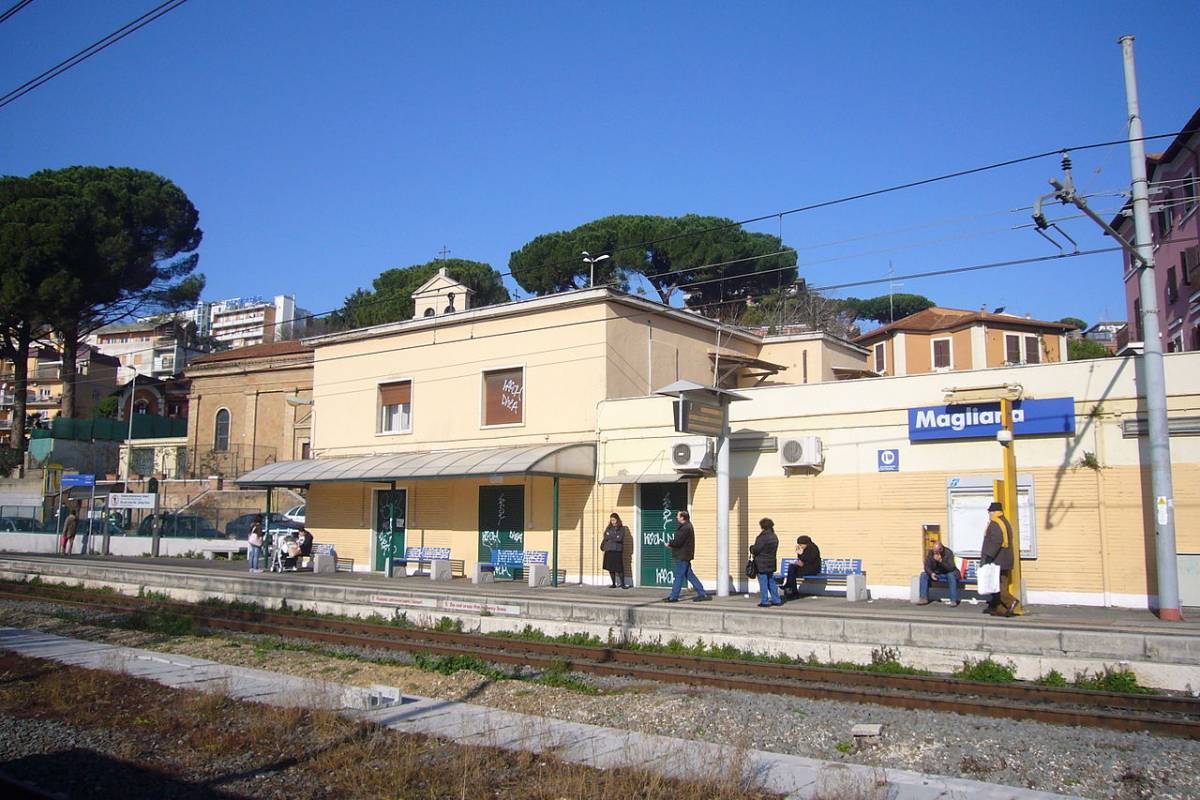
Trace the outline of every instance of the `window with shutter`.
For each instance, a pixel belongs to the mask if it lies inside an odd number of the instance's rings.
[[[885,343],[881,342],[874,346],[874,366],[875,372],[882,374],[886,368],[886,360]]]
[[[412,389],[412,381],[398,381],[379,385],[379,398],[380,418],[379,433],[405,433],[411,431]]]
[[[1018,364],[1022,363],[1021,352],[1021,344],[1020,337],[1016,335],[1005,334],[1005,360],[1007,364]]]
[[[948,370],[952,368],[951,344],[951,339],[947,338],[932,339],[932,356],[933,368],[936,370]]]
[[[522,424],[524,420],[524,368],[512,368],[483,372],[483,426],[491,426]]]
[[[1041,363],[1040,340],[1039,336],[1026,336],[1024,340],[1025,346],[1025,363],[1032,364]]]

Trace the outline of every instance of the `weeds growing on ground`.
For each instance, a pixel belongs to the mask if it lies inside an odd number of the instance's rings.
[[[1064,688],[1068,686],[1067,679],[1058,671],[1054,669],[1039,677],[1035,682],[1038,685],[1054,688]]]
[[[1016,666],[1012,662],[1002,663],[995,661],[989,657],[981,660],[968,658],[964,660],[962,668],[953,673],[953,677],[968,680],[989,683],[1009,683],[1016,682],[1015,672]]]
[[[413,663],[418,669],[449,675],[465,670],[474,672],[494,680],[505,680],[514,679],[514,674],[494,667],[477,657],[469,655],[435,655],[423,652],[418,652],[413,655]]]
[[[1105,665],[1103,670],[1092,673],[1082,672],[1077,674],[1072,684],[1077,688],[1100,691],[1136,694],[1154,693],[1152,689],[1141,686],[1135,673],[1128,669],[1115,669]]]
[[[437,620],[432,629],[438,632],[463,633],[463,625],[462,620],[443,616]]]

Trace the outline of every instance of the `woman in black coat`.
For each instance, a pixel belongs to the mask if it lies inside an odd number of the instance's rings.
[[[810,576],[820,574],[822,561],[819,548],[808,535],[802,535],[797,538],[797,559],[789,565],[787,576],[784,586],[786,598],[793,599],[799,596],[796,586],[798,576]]]
[[[775,581],[774,575],[776,567],[778,550],[778,538],[773,529],[773,520],[764,517],[760,522],[760,532],[750,548],[750,553],[754,560],[758,576],[761,597],[759,607],[777,606],[782,604]]]
[[[625,542],[629,534],[629,530],[622,522],[618,514],[612,512],[608,525],[604,531],[601,546],[603,553],[603,568],[610,573],[611,588],[615,588],[619,585],[625,589],[630,588],[626,583],[624,569],[624,552]]]

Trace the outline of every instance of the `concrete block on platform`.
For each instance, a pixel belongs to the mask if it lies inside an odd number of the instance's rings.
[[[1002,621],[983,625],[983,649],[994,652],[1000,652],[1054,655],[1063,653],[1060,631],[1056,630],[1015,627],[1005,625]]]
[[[624,609],[616,606],[583,604],[573,604],[570,608],[570,619],[574,621],[608,625],[619,625],[623,623]]]
[[[452,581],[452,571],[449,559],[435,559],[430,562],[430,579],[433,581]]]
[[[634,627],[659,628],[665,629],[669,627],[670,621],[670,611],[665,607],[630,607],[625,610],[626,625]]]
[[[983,627],[975,625],[957,625],[913,622],[909,624],[911,644],[918,646],[940,648],[955,648],[966,651],[978,650],[983,642]]]
[[[852,574],[846,576],[846,599],[850,602],[864,602],[868,600],[868,595],[866,581],[866,576],[861,574]]]
[[[550,601],[529,601],[526,606],[526,615],[533,620],[543,619],[550,620],[566,620],[571,619],[572,607],[569,603]]]
[[[854,642],[895,645],[906,644],[910,638],[909,624],[901,621],[846,619],[843,623],[844,639],[849,642]]]
[[[802,628],[806,637],[813,639],[832,641],[841,641],[845,636],[845,619],[838,617],[826,617],[804,616],[802,620]]]
[[[912,576],[910,580],[909,595],[909,602],[915,604],[921,603],[920,590],[921,580],[922,574]]]
[[[334,574],[336,571],[336,555],[328,555],[318,554],[313,557],[313,574]]]
[[[782,615],[774,609],[755,609],[755,612],[734,613],[730,612],[723,614],[723,632],[727,634],[772,637],[782,637],[784,632]]]
[[[1158,662],[1184,664],[1200,664],[1200,637],[1194,636],[1171,636],[1145,635],[1146,658],[1151,661]]]
[[[1125,659],[1141,659],[1145,657],[1145,637],[1137,634],[1125,634],[1110,632],[1098,632],[1063,630],[1061,634],[1061,647],[1067,654]]]
[[[526,566],[526,570],[528,575],[528,585],[532,588],[536,588],[550,585],[550,576],[549,565],[534,563]]]
[[[471,578],[472,584],[476,585],[485,584],[491,584],[495,583],[495,575],[494,568],[489,564],[486,569],[483,563],[476,563],[473,567]]]

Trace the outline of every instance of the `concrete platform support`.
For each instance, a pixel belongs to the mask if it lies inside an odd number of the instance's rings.
[[[332,555],[318,555],[313,556],[312,563],[313,572],[319,574],[332,574],[336,572],[336,556]]]
[[[916,604],[920,602],[920,592],[921,574],[911,577],[910,586],[909,599],[910,603]]]
[[[861,574],[852,574],[847,576],[846,589],[846,599],[850,602],[859,602],[868,600],[868,595],[866,585],[866,576]]]
[[[430,577],[432,581],[452,581],[452,574],[450,561],[446,559],[435,559],[430,562]]]
[[[473,568],[472,579],[472,584],[491,584],[495,582],[495,578],[494,569],[485,569],[482,564],[476,563]]]
[[[528,585],[533,588],[550,585],[550,576],[549,567],[544,564],[531,564],[526,567],[528,574]]]

